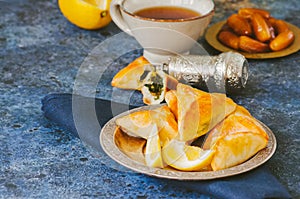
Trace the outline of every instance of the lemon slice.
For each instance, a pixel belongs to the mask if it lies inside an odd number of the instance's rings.
[[[152,167],[159,168],[163,168],[163,162],[161,152],[161,146],[159,137],[158,130],[156,125],[154,125],[152,131],[151,131],[147,140],[145,152],[145,161],[147,166]]]
[[[186,143],[182,141],[180,141],[173,139],[167,144],[162,148],[162,153],[163,161],[169,165],[170,166],[179,170],[188,171],[198,171],[205,168],[210,165],[214,154],[214,150],[204,150],[199,147],[186,145]]]
[[[58,0],[58,4],[61,11],[66,18],[72,23],[81,28],[86,29],[98,29],[107,25],[111,22],[111,17],[109,13],[109,9],[110,1],[112,0]]]

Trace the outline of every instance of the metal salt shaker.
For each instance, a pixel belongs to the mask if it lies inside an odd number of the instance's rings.
[[[216,56],[189,55],[185,55],[173,56],[169,58],[168,62],[163,64],[160,69],[161,69],[178,80],[184,83],[206,90],[210,92],[234,92],[244,88],[247,82],[248,76],[248,62],[244,56],[238,53],[232,52],[225,52],[227,53],[222,53]]]

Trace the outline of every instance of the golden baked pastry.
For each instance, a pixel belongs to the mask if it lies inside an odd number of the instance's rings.
[[[230,114],[224,121],[218,124],[215,128],[210,131],[208,136],[204,142],[203,149],[210,149],[216,151],[211,163],[211,166],[214,171],[223,169],[231,167],[239,164],[247,160],[254,155],[259,151],[267,146],[268,140],[268,136],[264,129],[255,118],[253,118],[249,112],[245,108],[238,106],[234,113]]]
[[[144,110],[135,112],[117,119],[116,120],[116,124],[121,127],[122,130],[130,135],[143,138],[148,140],[150,133],[154,127],[152,126],[156,125],[157,126],[162,146],[163,144],[169,140],[177,136],[178,132],[177,127],[177,123],[174,116],[166,104],[160,107],[152,110]]]
[[[176,90],[170,90],[166,92],[165,96],[165,100],[172,113],[173,113],[177,121],[178,117],[178,108],[177,103]]]
[[[138,90],[142,92],[143,96],[143,102],[148,105],[159,104],[164,100],[165,94],[168,90],[175,89],[177,85],[178,81],[176,79],[162,71],[155,70],[154,66],[150,63],[142,56],[133,61],[127,66],[118,72],[113,78],[111,85],[118,88],[127,89]]]
[[[177,96],[178,122],[178,126],[179,140],[184,141],[192,141],[208,132],[210,130],[227,116],[235,110],[236,104],[229,98],[227,98],[225,94],[213,93],[209,93],[196,89],[184,84],[179,83],[177,87],[176,96]]]
[[[143,81],[141,81],[141,76],[144,74],[145,70],[152,70],[151,67],[152,67],[148,60],[141,56],[136,59],[127,66],[119,71],[113,78],[111,85],[118,88],[127,89],[139,90],[141,89],[143,85]]]
[[[128,156],[132,159],[141,162],[145,162],[144,153],[144,148],[146,144],[146,140],[142,138],[134,137],[130,136],[122,131],[120,128],[121,127],[117,127],[114,134],[114,141],[118,147],[120,149]]]

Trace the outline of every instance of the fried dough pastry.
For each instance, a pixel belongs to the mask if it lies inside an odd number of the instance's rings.
[[[221,121],[227,116],[235,110],[236,104],[229,98],[227,98],[225,94],[215,93],[209,93],[196,89],[184,84],[178,83],[176,95],[177,97],[178,121],[178,132],[179,140],[184,141],[192,141],[197,138],[205,134]]]
[[[147,140],[155,124],[157,126],[162,146],[169,140],[177,136],[178,132],[177,123],[174,116],[166,104],[162,106],[152,110],[143,110],[135,112],[117,119],[116,120],[116,124],[121,127],[122,130],[130,135],[143,138]]]
[[[177,103],[176,90],[168,90],[170,91],[166,92],[165,96],[165,100],[168,105],[168,107],[169,107],[171,111],[174,115],[177,121],[178,117],[178,108]]]
[[[141,80],[141,76],[144,74],[145,70],[152,70],[151,67],[152,67],[148,60],[141,56],[136,59],[127,66],[119,71],[113,78],[111,85],[114,87],[125,89],[141,90],[143,83]]]
[[[117,127],[114,134],[114,140],[119,149],[120,149],[128,156],[132,159],[137,161],[140,162],[145,162],[144,153],[143,151],[146,144],[146,140],[142,138],[139,138],[130,136],[122,131],[120,128],[121,127]]]
[[[211,163],[211,166],[214,171],[223,169],[231,167],[239,164],[247,160],[254,155],[259,151],[267,146],[268,140],[268,136],[264,129],[256,119],[252,117],[250,113],[244,108],[238,105],[234,113],[230,114],[224,121],[220,123],[214,128],[210,132],[203,145],[203,149],[210,149],[216,151]]]
[[[168,90],[176,89],[178,82],[176,79],[162,71],[156,70],[154,66],[150,63],[142,56],[133,61],[127,66],[118,72],[113,78],[111,85],[114,87],[125,89],[138,90],[142,92],[143,96],[143,102],[148,105],[159,104],[164,100],[165,94]]]

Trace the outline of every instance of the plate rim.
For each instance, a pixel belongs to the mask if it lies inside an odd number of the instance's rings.
[[[259,53],[249,53],[241,51],[236,50],[228,47],[224,45],[217,39],[217,35],[222,27],[226,22],[226,20],[224,20],[214,24],[208,28],[205,34],[205,39],[208,43],[211,46],[217,50],[223,52],[234,51],[239,53],[250,59],[267,59],[283,57],[295,53],[300,50],[300,29],[296,26],[290,23],[285,21],[291,30],[294,32],[295,38],[294,42],[287,48],[280,51],[273,52]]]
[[[166,104],[143,106],[126,111],[116,116],[111,119],[105,124],[101,130],[99,138],[101,147],[106,154],[112,159],[116,162],[125,167],[136,172],[144,174],[155,177],[168,179],[183,180],[209,180],[227,177],[236,175],[247,172],[256,168],[260,166],[266,162],[272,157],[276,150],[277,144],[276,138],[274,134],[265,124],[258,120],[257,120],[265,129],[269,137],[269,139],[267,147],[263,149],[256,154],[245,162],[236,166],[229,168],[217,171],[191,171],[189,172],[185,171],[181,171],[173,169],[168,169],[154,168],[146,166],[146,165],[131,159],[118,148],[114,142],[114,135],[116,126],[115,121],[118,118],[137,111],[142,110],[146,110],[159,107]],[[260,162],[254,162],[258,160]]]

